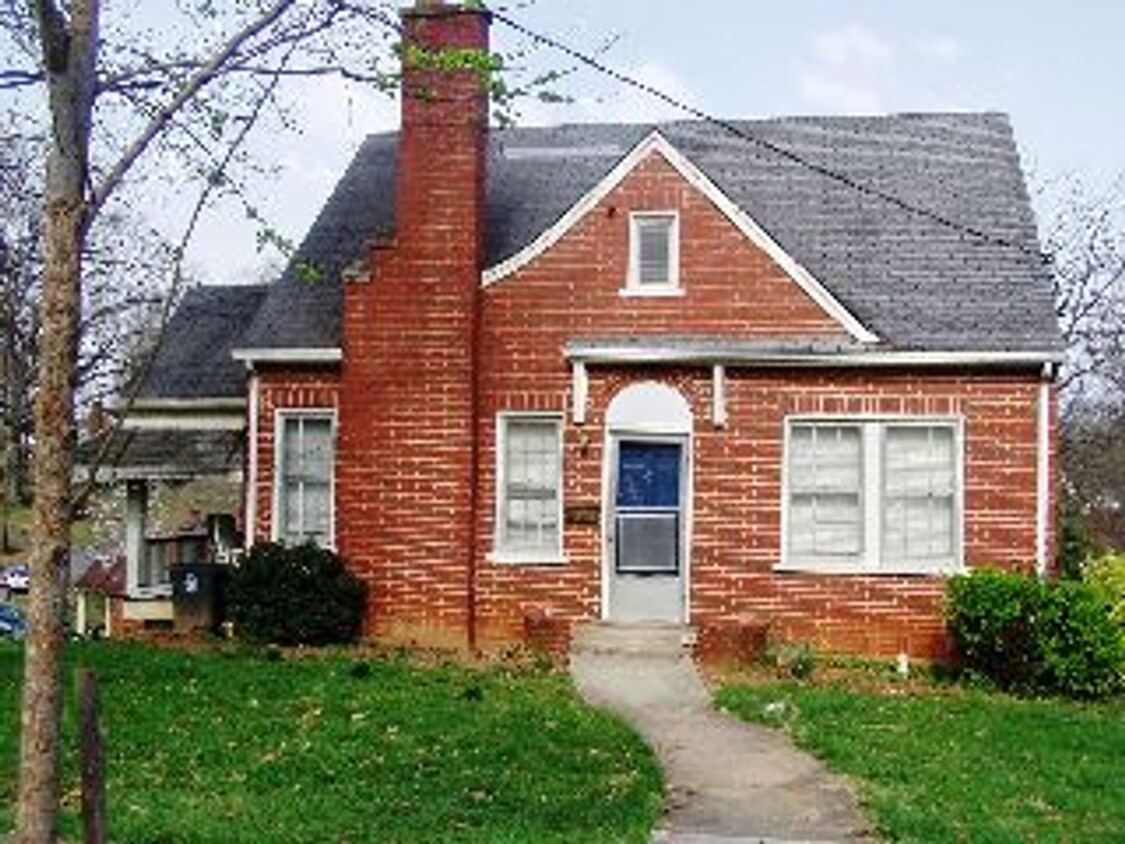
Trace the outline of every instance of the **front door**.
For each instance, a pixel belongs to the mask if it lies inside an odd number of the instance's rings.
[[[620,436],[613,439],[609,497],[612,506],[608,525],[607,550],[609,577],[609,619],[617,621],[663,621],[681,623],[685,620],[684,605],[686,555],[684,538],[685,496],[685,438],[632,438]]]

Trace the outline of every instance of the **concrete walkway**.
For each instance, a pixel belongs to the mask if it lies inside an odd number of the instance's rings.
[[[663,826],[654,834],[653,844],[733,844],[737,842],[873,842],[850,788],[811,757],[797,750],[783,734],[722,715],[712,708],[710,696],[690,658],[678,647],[650,647],[616,643],[608,647],[589,640],[578,639],[569,665],[579,691],[588,700],[618,713],[635,726],[655,749],[664,769],[669,794]]]

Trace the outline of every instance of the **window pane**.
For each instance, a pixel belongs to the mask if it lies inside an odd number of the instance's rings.
[[[951,560],[955,553],[956,498],[955,437],[953,427],[947,426],[887,426],[885,441],[883,539],[884,562],[892,566],[906,562]]]
[[[520,419],[506,419],[504,423],[504,446],[501,495],[500,544],[504,550],[527,552],[539,551],[558,552],[560,541],[558,510],[560,476],[559,457],[560,431],[558,423],[552,420]]]
[[[331,423],[328,419],[305,419],[303,429],[304,442],[303,467],[303,474],[307,479],[326,483],[330,480],[333,457]]]
[[[636,239],[637,281],[641,284],[668,284],[672,283],[671,268],[671,243],[673,220],[670,216],[658,218],[641,218],[634,221]]]
[[[862,431],[859,425],[821,424],[798,424],[790,427],[788,452],[790,497],[787,541],[790,554],[799,557],[857,557],[863,549],[862,455],[863,451]]]
[[[679,507],[680,496],[682,452],[681,445],[625,441],[620,443],[618,453],[618,470],[616,503],[618,507]]]
[[[330,525],[331,490],[327,483],[316,483],[310,482],[305,484],[303,501],[304,507],[302,530],[306,536],[327,536]]]

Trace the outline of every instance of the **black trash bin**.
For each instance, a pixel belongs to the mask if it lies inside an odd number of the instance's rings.
[[[208,563],[185,563],[170,566],[170,570],[173,592],[173,619],[175,632],[189,633],[201,630],[216,632],[225,619],[226,605],[226,586],[229,574],[229,566],[220,564]]]

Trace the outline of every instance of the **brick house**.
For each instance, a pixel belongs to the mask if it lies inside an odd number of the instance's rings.
[[[1011,131],[1005,116],[991,113],[738,121],[740,135],[706,122],[488,129],[488,103],[475,74],[405,67],[401,131],[367,138],[282,278],[269,286],[198,289],[181,312],[134,414],[134,427],[164,441],[243,430],[246,539],[313,540],[335,547],[371,588],[370,634],[422,642],[487,646],[545,629],[564,638],[575,624],[593,620],[686,622],[710,642],[745,624],[770,624],[782,636],[839,651],[937,656],[945,643],[940,608],[945,576],[984,563],[1049,571],[1053,555],[1056,418],[1053,376],[1062,354],[1050,289]],[[428,49],[488,47],[487,12],[421,3],[403,12],[404,37]],[[209,306],[235,318],[197,319]]]

